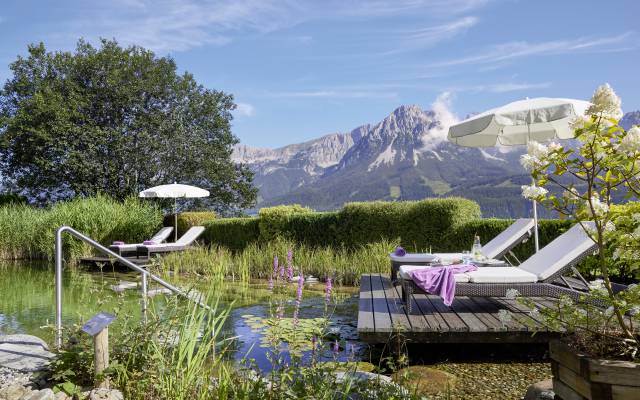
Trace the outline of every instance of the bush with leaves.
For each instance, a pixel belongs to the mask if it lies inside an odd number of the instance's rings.
[[[637,287],[627,291],[618,291],[611,279],[611,273],[618,263],[628,261],[635,265],[638,252],[638,241],[640,213],[614,213],[613,194],[619,191],[625,193],[627,198],[638,198],[640,194],[640,129],[636,126],[627,131],[618,125],[618,119],[623,115],[620,107],[621,101],[609,85],[605,83],[595,91],[585,115],[577,117],[572,124],[579,146],[566,148],[556,143],[546,145],[531,141],[528,146],[528,153],[522,156],[520,163],[532,173],[535,182],[530,186],[523,186],[523,197],[541,201],[547,206],[572,218],[583,227],[589,236],[597,246],[599,271],[602,279],[595,290],[591,290],[579,304],[566,304],[552,316],[564,323],[570,331],[592,344],[608,338],[616,337],[619,345],[614,355],[637,358],[640,345],[640,336],[634,328],[632,319],[625,316],[640,306]],[[587,308],[589,304],[605,305],[605,312],[596,308]],[[551,185],[562,190],[561,194],[547,190]],[[593,330],[593,321],[603,326]],[[618,226],[627,226],[625,230],[618,230]],[[612,256],[607,250],[614,247]],[[617,323],[612,328],[610,321]],[[595,314],[602,318],[594,319]]]

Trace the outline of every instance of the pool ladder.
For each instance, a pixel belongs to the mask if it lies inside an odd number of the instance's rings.
[[[148,280],[150,279],[179,296],[183,297],[198,304],[201,307],[211,310],[210,307],[192,296],[188,293],[172,285],[161,278],[149,272],[145,269],[137,265],[80,232],[68,226],[62,226],[56,231],[55,244],[55,283],[56,289],[55,293],[56,303],[56,336],[55,343],[57,348],[62,347],[62,294],[63,290],[62,283],[63,251],[62,236],[66,233],[90,245],[101,252],[117,260],[122,264],[135,271],[141,273],[142,283],[142,311],[145,315],[147,310],[148,290]]]

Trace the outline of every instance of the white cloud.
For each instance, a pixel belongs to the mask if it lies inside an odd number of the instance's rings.
[[[395,48],[378,55],[389,55],[429,47],[445,40],[450,39],[460,34],[465,32],[470,28],[477,24],[479,18],[468,16],[445,24],[396,33],[385,33],[385,37],[397,43],[394,43]]]
[[[222,45],[230,42],[235,34],[245,32],[270,32],[297,23],[302,15],[297,5],[291,1],[259,0],[166,0],[162,1],[140,0],[121,0],[112,3],[108,2],[92,10],[95,15],[87,15],[69,24],[75,36],[115,38],[124,44],[138,44],[159,52],[180,51],[204,45]]]
[[[436,115],[436,119],[440,121],[440,125],[435,128],[430,130],[422,139],[423,146],[420,150],[421,152],[432,151],[441,143],[447,140],[448,131],[450,126],[458,122],[459,120],[452,110],[452,106],[453,92],[445,91],[438,95],[434,102],[432,103],[431,108]]]
[[[447,90],[450,92],[483,92],[502,93],[518,91],[535,90],[548,88],[553,85],[549,82],[534,83],[522,82],[506,82],[502,83],[496,83],[476,85],[466,86],[449,87]]]
[[[489,2],[489,0],[364,0],[354,0],[346,1],[342,0],[336,4],[342,5],[340,12],[345,15],[366,17],[373,16],[386,16],[396,14],[403,14],[415,12],[421,9],[427,9],[431,14],[449,15],[463,13],[483,6]]]
[[[635,36],[633,32],[628,32],[620,35],[596,38],[580,38],[576,39],[551,41],[535,43],[525,42],[510,42],[492,46],[471,56],[447,60],[431,64],[434,67],[447,67],[474,64],[483,64],[494,63],[529,56],[562,54],[589,51],[610,50],[609,46],[621,44],[627,41]]]
[[[238,102],[236,105],[235,113],[239,116],[250,117],[254,116],[255,112],[255,107],[252,105],[248,103],[244,103]]]

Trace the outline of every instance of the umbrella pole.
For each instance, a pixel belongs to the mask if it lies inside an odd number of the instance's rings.
[[[532,200],[533,211],[534,223],[534,238],[535,252],[537,253],[539,250],[539,238],[538,225],[537,204],[537,200]],[[527,136],[525,141],[527,147],[530,139],[530,126],[531,125],[527,124]],[[533,185],[537,184],[532,176],[532,181]]]
[[[538,252],[539,250],[539,244],[538,225],[537,204],[537,200],[533,200],[533,205],[534,227],[534,235],[535,251]]]
[[[174,242],[177,242],[177,232],[178,228],[177,217],[177,200],[178,199],[174,198]]]

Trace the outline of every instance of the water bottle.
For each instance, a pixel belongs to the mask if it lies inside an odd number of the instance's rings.
[[[482,259],[482,255],[481,250],[482,246],[480,242],[480,238],[477,234],[474,239],[474,242],[472,247],[471,252],[473,259],[478,261]]]

